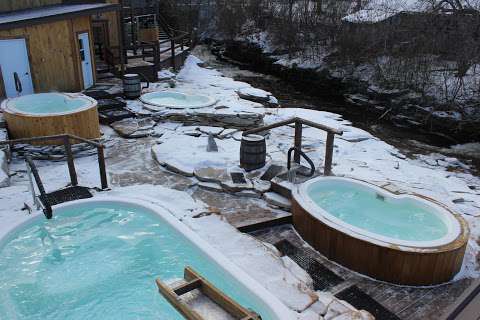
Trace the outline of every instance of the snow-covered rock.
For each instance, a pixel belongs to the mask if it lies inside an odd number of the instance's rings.
[[[265,200],[266,201],[270,204],[278,207],[286,209],[290,209],[291,207],[291,201],[288,199],[276,193],[272,192],[268,192],[263,194],[263,196]]]
[[[140,119],[134,118],[129,118],[112,123],[111,126],[117,133],[123,137],[128,138],[139,138],[148,136],[153,134],[153,129],[157,123],[153,119],[149,118]]]
[[[0,188],[6,187],[10,186],[9,167],[6,154],[5,151],[0,151]]]

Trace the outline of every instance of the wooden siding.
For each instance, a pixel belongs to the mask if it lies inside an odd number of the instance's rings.
[[[40,7],[48,5],[60,4],[64,1],[60,0],[0,0],[0,12],[12,11],[16,10],[20,10],[32,8]]]
[[[42,92],[57,91],[75,92],[83,89],[83,82],[78,45],[78,33],[83,32],[89,32],[93,72],[95,76],[95,69],[93,49],[91,24],[90,17],[83,17],[44,24],[34,25],[29,27],[0,31],[0,39],[19,38],[25,38],[27,42],[33,85],[36,93]],[[0,92],[0,97],[5,95]]]
[[[110,12],[102,13],[99,18],[102,19],[108,20],[109,38],[109,45],[112,47],[116,47],[120,46],[121,39],[120,37],[119,14],[119,12],[112,11]],[[105,3],[114,4],[119,4],[119,0],[106,0]]]
[[[377,279],[401,285],[433,285],[448,282],[460,271],[468,239],[468,228],[464,220],[458,219],[462,226],[462,233],[454,242],[442,247],[426,249],[421,252],[403,250],[395,246],[383,246],[359,239],[329,226],[312,216],[292,198],[293,225],[304,240],[326,257],[350,269]]]

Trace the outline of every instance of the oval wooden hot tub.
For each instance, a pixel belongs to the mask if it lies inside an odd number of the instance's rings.
[[[376,279],[396,284],[418,286],[440,284],[450,281],[460,271],[462,264],[468,240],[469,231],[466,222],[458,215],[441,205],[433,202],[423,197],[408,195],[395,195],[385,190],[357,180],[333,177],[319,177],[294,188],[292,202],[293,222],[296,229],[306,242],[328,258],[350,269]],[[350,183],[375,193],[378,198],[401,203],[402,201],[417,202],[419,206],[436,210],[434,214],[445,223],[447,230],[446,235],[433,241],[406,241],[385,237],[362,229],[344,222],[320,207],[311,197],[313,184],[340,181],[340,183]],[[338,201],[348,201],[346,198]],[[371,219],[373,224],[375,219]]]
[[[33,137],[57,135],[66,133],[89,139],[96,139],[100,137],[100,130],[97,107],[97,101],[89,97],[82,94],[42,93],[8,99],[3,102],[1,107],[6,121],[11,139],[29,138]],[[61,144],[62,141],[51,141],[34,143],[39,145],[46,144]]]

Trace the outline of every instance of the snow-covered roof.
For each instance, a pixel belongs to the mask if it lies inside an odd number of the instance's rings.
[[[116,9],[119,5],[100,3],[92,3],[90,4],[66,4],[54,5],[30,9],[0,13],[0,29],[5,29],[18,26],[23,23],[31,23],[35,21],[40,21],[74,15],[88,15],[97,12],[107,11]]]
[[[480,0],[452,0],[448,1],[442,0],[370,0],[362,9],[343,18],[344,21],[355,23],[376,23],[387,19],[400,13],[413,13],[432,12],[441,9],[467,9],[480,10]]]

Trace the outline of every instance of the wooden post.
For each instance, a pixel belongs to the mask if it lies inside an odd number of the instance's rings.
[[[334,144],[334,138],[335,134],[331,132],[327,132],[326,149],[325,156],[324,171],[324,175],[326,176],[330,176],[332,172],[332,163]]]
[[[73,155],[71,145],[70,139],[68,136],[64,136],[63,141],[64,139],[65,154],[66,152],[67,161],[69,172],[71,182],[72,186],[76,186],[78,185],[78,181],[74,163]]]
[[[175,40],[173,39],[171,39],[171,52],[172,66],[174,70],[175,71],[176,71],[176,67],[175,54]]]
[[[106,169],[104,153],[104,149],[103,146],[99,146],[97,147],[98,157],[99,169],[100,173],[101,183],[101,188],[103,189],[107,189],[108,187],[108,183]]]
[[[295,152],[294,153],[294,161],[298,164],[300,164],[301,161],[300,152],[297,151],[302,149],[302,123],[299,121],[295,121],[295,132],[294,145],[296,148]]]

